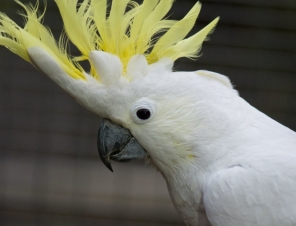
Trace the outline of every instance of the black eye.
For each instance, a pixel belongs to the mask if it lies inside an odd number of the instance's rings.
[[[145,120],[149,119],[151,115],[150,110],[146,109],[142,108],[144,109],[139,109],[136,114],[138,115],[136,116],[140,119]]]
[[[156,109],[156,105],[151,101],[143,98],[141,101],[138,101],[133,104],[130,109],[130,111],[131,117],[136,124],[143,124],[148,122],[154,117]]]

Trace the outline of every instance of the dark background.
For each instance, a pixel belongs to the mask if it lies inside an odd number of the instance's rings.
[[[126,225],[130,226],[137,225],[143,226],[162,225],[184,225],[170,202],[164,181],[159,174],[141,161],[124,164],[113,163],[114,173],[109,172],[103,165],[98,156],[96,146],[96,136],[100,118],[81,107],[67,94],[49,79],[20,58],[1,47],[0,54],[0,225],[64,225],[101,225],[105,226]],[[204,0],[202,10],[193,33],[218,16],[222,17],[214,33],[210,36],[211,40],[203,45],[202,57],[195,61],[180,59],[175,65],[175,69],[189,71],[201,69],[211,70],[229,76],[241,96],[254,106],[266,114],[290,128],[296,130],[296,1],[292,0]],[[62,28],[61,18],[53,0],[48,0],[48,7],[44,23],[49,26],[55,35],[59,35]],[[186,14],[196,1],[186,0],[176,0],[171,13],[173,19],[180,19]],[[0,10],[22,24],[22,20],[16,15],[16,11],[22,9],[12,0],[0,0]]]

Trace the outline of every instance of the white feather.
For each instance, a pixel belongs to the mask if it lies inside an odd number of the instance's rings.
[[[281,125],[251,106],[235,93],[228,79],[222,75],[207,72],[207,75],[193,72],[172,72],[164,70],[157,73],[153,68],[147,75],[131,84],[129,88],[133,94],[132,100],[144,97],[157,105],[157,109],[152,120],[145,124],[133,124],[132,120],[126,125],[140,143],[149,153],[151,161],[158,169],[166,180],[171,197],[176,208],[180,213],[189,226],[201,225],[224,226],[250,225],[255,226],[296,225],[296,194],[294,190],[296,186],[296,133]]]
[[[132,59],[128,62],[127,69],[127,76],[129,80],[133,80],[141,77],[146,75],[148,71],[149,67],[148,68],[148,63],[146,59],[143,55],[136,55],[131,58]]]
[[[95,69],[95,70],[98,74],[103,84],[108,85],[114,84],[118,80],[119,80],[122,74],[123,68],[122,64],[119,58],[115,55],[106,52],[100,51],[98,51],[94,50],[96,51],[91,51],[89,54],[89,60],[91,64]]]

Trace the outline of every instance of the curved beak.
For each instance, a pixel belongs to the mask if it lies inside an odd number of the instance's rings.
[[[98,132],[97,144],[98,150],[100,156],[102,161],[109,170],[113,172],[112,166],[111,165],[110,160],[118,161],[119,162],[126,161],[134,159],[142,159],[146,157],[147,153],[141,146],[133,136],[129,130],[123,127],[117,125],[106,119],[103,119]]]

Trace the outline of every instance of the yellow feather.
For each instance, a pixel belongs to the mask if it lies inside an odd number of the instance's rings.
[[[108,25],[110,29],[110,37],[109,37],[111,44],[111,49],[109,50],[111,53],[115,53],[115,55],[120,55],[124,42],[125,35],[126,31],[126,28],[123,23],[124,21],[124,15],[126,7],[129,1],[130,0],[113,0],[112,2],[112,6],[108,20]]]
[[[28,5],[24,5],[17,0],[15,1],[27,11],[25,17],[27,21],[25,27],[22,29],[12,21],[4,14],[0,14],[0,45],[3,45],[26,60],[32,63],[27,52],[28,48],[34,46],[40,46],[53,56],[69,75],[74,78],[84,79],[83,70],[77,61],[88,59],[90,51],[99,50],[111,53],[117,55],[121,61],[125,71],[130,58],[137,54],[143,54],[146,58],[149,64],[156,62],[164,57],[170,58],[174,61],[181,57],[196,58],[203,42],[214,28],[219,18],[217,18],[203,29],[191,37],[184,39],[191,30],[200,11],[201,4],[197,3],[181,21],[168,20],[165,17],[171,8],[174,0],[143,0],[142,4],[129,0],[113,0],[110,12],[107,11],[108,5],[108,0],[85,0],[79,3],[79,0],[55,0],[61,14],[63,20],[66,33],[71,42],[79,49],[82,55],[71,59],[66,52],[67,46],[66,36],[62,34],[58,44],[56,43],[51,32],[41,24],[42,19],[45,12],[40,15],[37,12],[39,4],[37,0],[36,6]],[[98,76],[92,67],[91,74],[98,79]],[[158,33],[164,33],[160,39]]]
[[[173,59],[174,61],[181,57],[194,58],[198,57],[198,54],[200,50],[202,44],[204,40],[206,40],[207,35],[208,35],[212,32],[219,20],[219,17],[215,19],[208,25],[200,31],[194,35],[186,39],[179,42],[175,45],[171,46],[161,53],[158,57],[160,58],[167,57]]]
[[[95,1],[91,1],[91,5],[94,10],[93,11],[93,19],[97,28],[99,35],[98,40],[99,48],[101,49],[105,48],[102,45],[103,42],[107,42],[108,38],[106,19],[107,15],[107,0],[97,0]]]
[[[144,1],[142,5],[140,6],[140,10],[138,14],[133,18],[130,34],[130,39],[135,41],[132,43],[135,43],[138,38],[142,27],[143,27],[143,23],[145,20],[155,8],[159,1],[160,0],[152,0],[148,1]]]
[[[89,6],[88,0],[83,1],[77,11],[78,0],[55,0],[58,7],[63,20],[64,26],[67,34],[72,43],[80,50],[83,55],[85,59],[87,59],[89,52],[95,49],[95,44],[97,36],[96,33],[96,29],[93,24],[90,18],[92,14],[92,10],[90,4]]]
[[[2,45],[8,48],[9,50],[23,58],[25,60],[29,62],[31,62],[25,47],[22,45],[19,39],[21,36],[18,25],[17,25],[4,14],[0,13],[0,25],[1,23],[0,30],[0,45]]]
[[[66,51],[56,44],[56,42],[51,32],[40,23],[44,14],[38,16],[37,12],[38,4],[38,0],[36,6],[29,5],[27,6],[16,0],[17,3],[23,7],[26,12],[26,24],[24,28],[21,28],[17,25],[5,15],[3,14],[0,15],[0,22],[1,26],[0,37],[0,45],[5,46],[13,52],[17,54],[27,61],[33,63],[30,58],[26,50],[31,47],[38,46],[42,48],[48,52],[61,66],[71,77],[79,79],[85,79],[80,66],[75,66],[66,53]]]
[[[136,48],[138,53],[141,54],[145,53],[149,48],[153,46],[153,43],[151,43],[151,38],[152,40],[153,36],[159,32],[161,32],[168,28],[172,26],[173,23],[168,22],[163,23],[161,20],[163,19],[168,12],[172,6],[173,0],[163,0],[158,3],[158,4],[154,9],[148,16],[148,17],[144,19],[142,27],[138,36],[138,40],[136,43]],[[154,62],[150,62],[148,63],[152,63]]]
[[[166,51],[170,46],[172,46],[178,42],[185,38],[185,37],[190,31],[193,27],[197,18],[201,8],[201,5],[198,1],[195,5],[184,18],[173,25],[158,41],[155,45],[153,49],[153,50],[149,56],[153,58],[153,55],[157,56],[161,56],[165,50]]]

